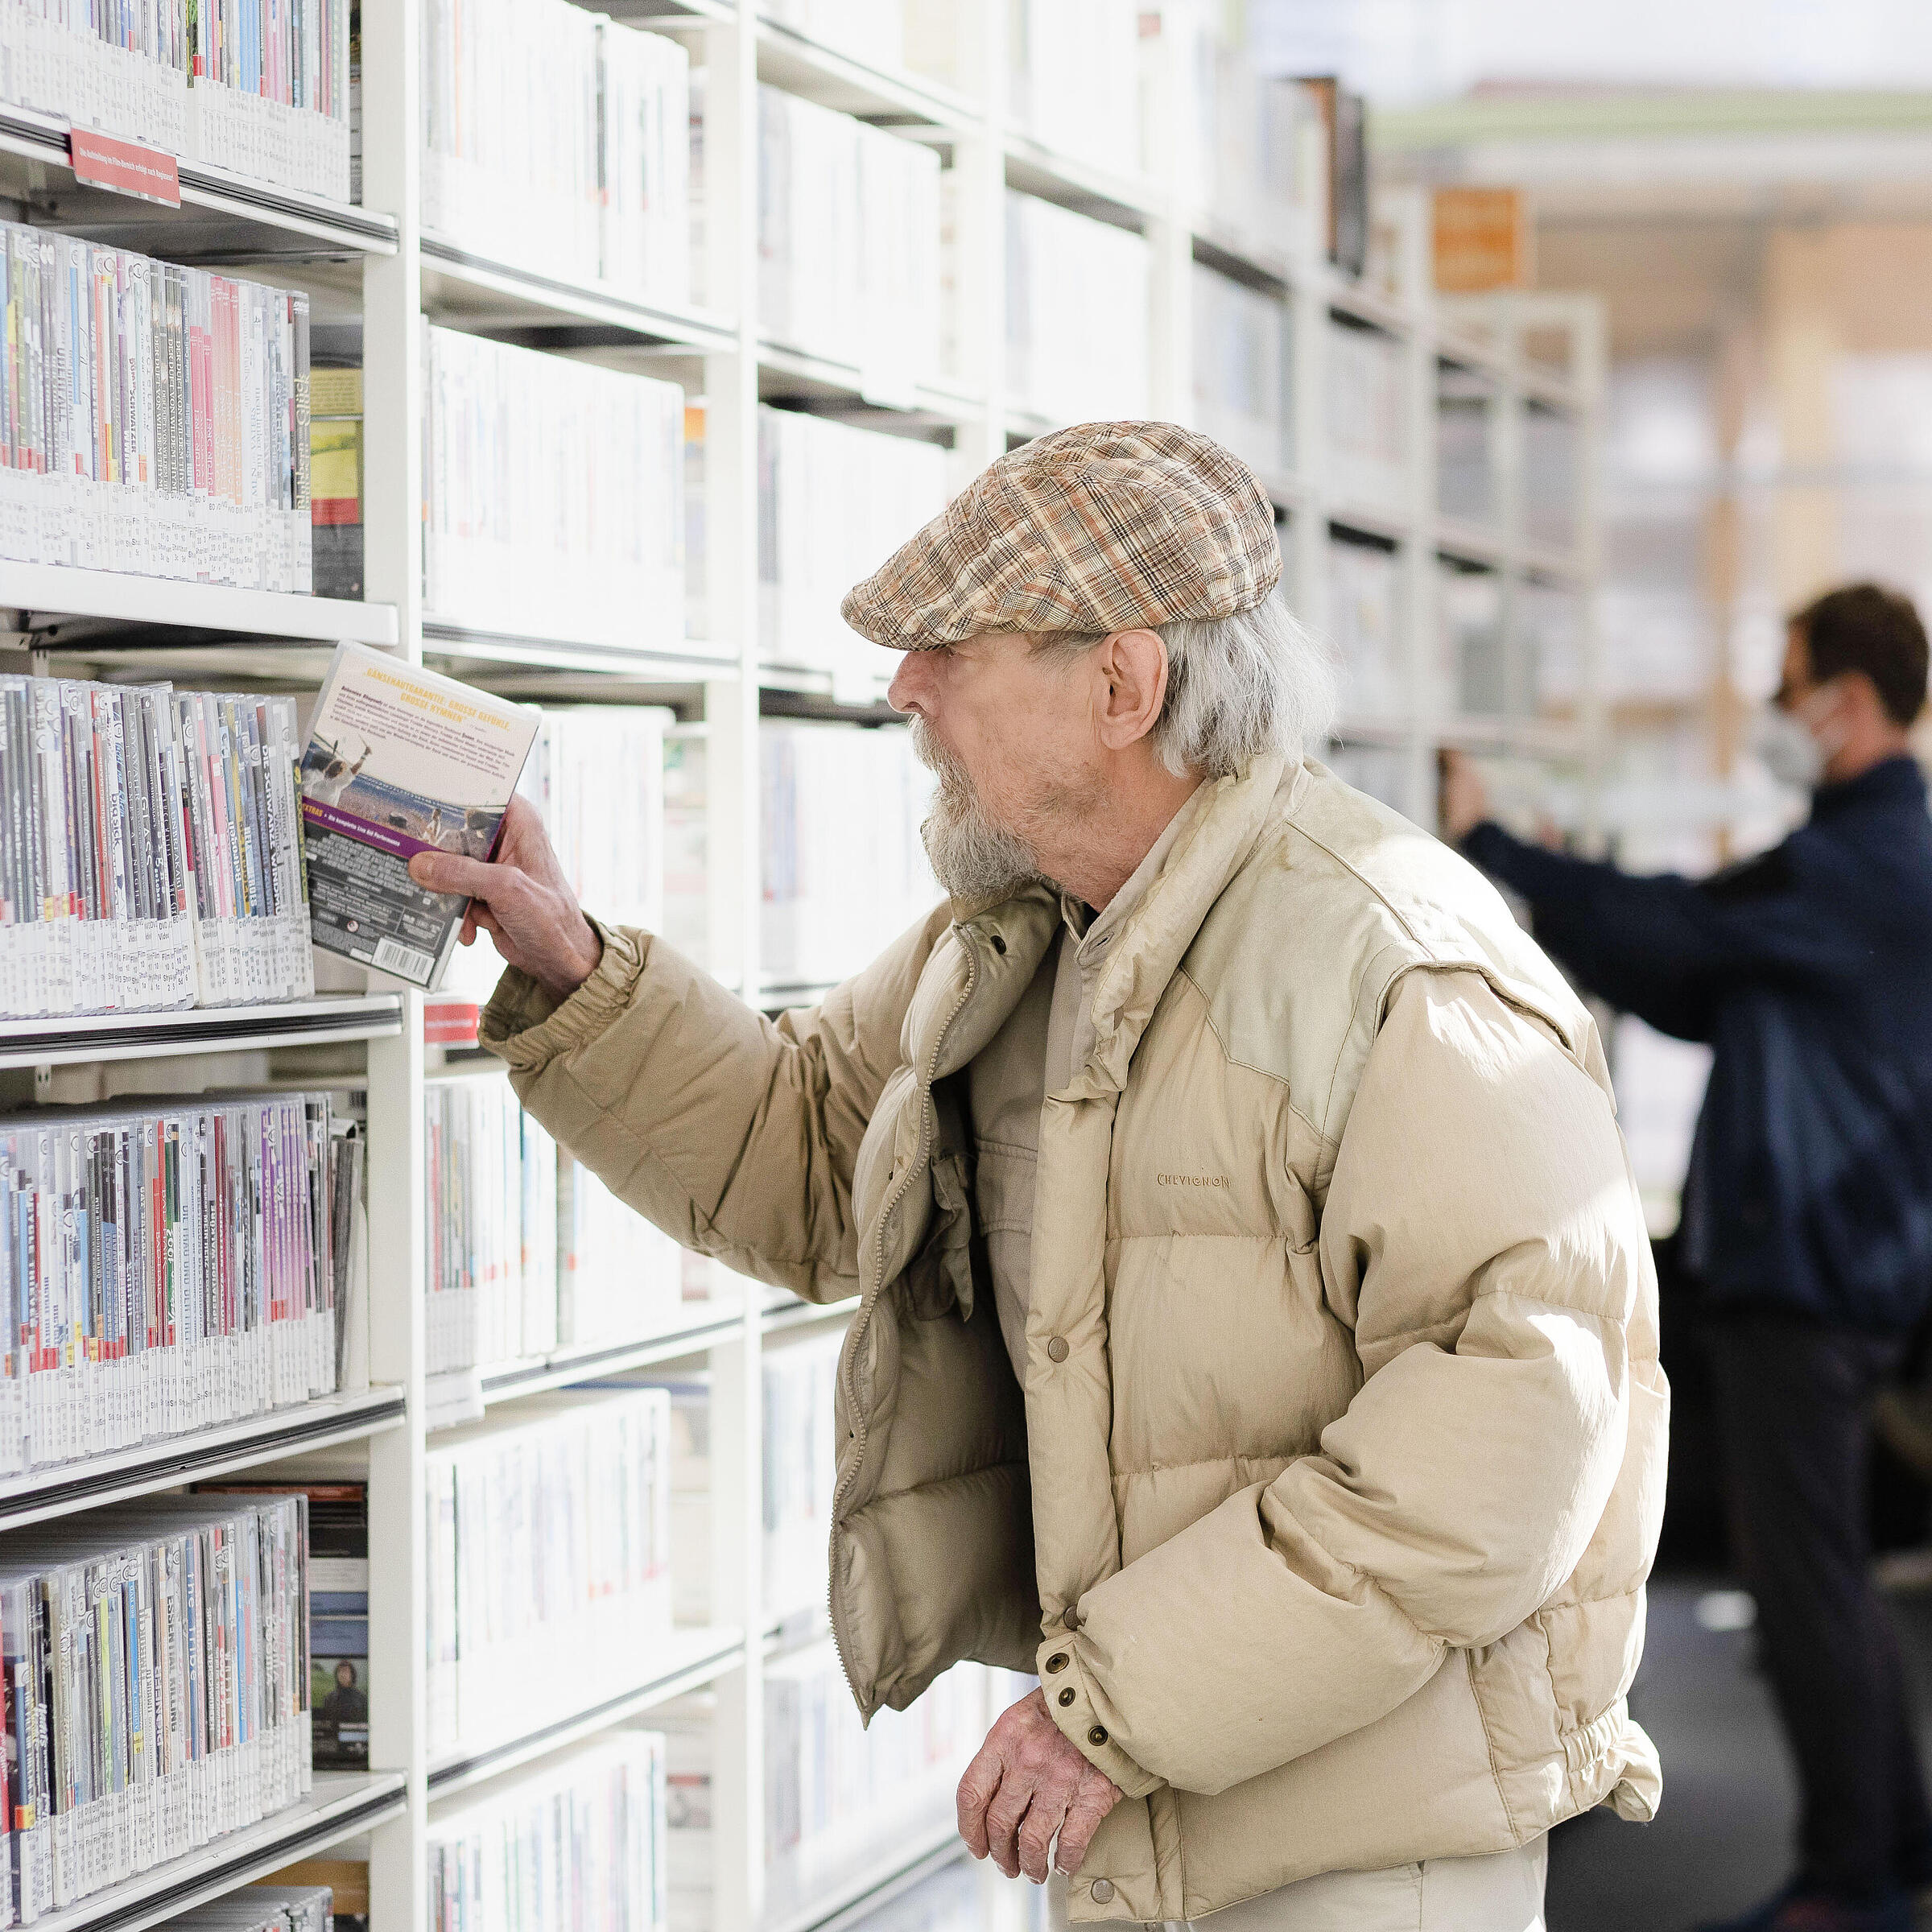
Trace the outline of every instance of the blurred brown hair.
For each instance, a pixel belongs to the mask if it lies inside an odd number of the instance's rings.
[[[1821,683],[1849,671],[1862,672],[1871,680],[1889,716],[1901,725],[1911,725],[1926,704],[1928,683],[1927,634],[1911,599],[1869,581],[1843,587],[1823,594],[1794,613],[1788,620],[1805,638],[1812,679]]]

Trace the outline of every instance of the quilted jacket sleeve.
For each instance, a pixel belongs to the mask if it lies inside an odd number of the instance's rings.
[[[1321,1222],[1319,1258],[1329,1305],[1353,1330],[1364,1382],[1312,1454],[1245,1489],[1084,1595],[1076,1635],[1045,1645],[1041,1662],[1077,1695],[1049,1707],[1089,1757],[1132,1793],[1162,1781],[1213,1794],[1379,1719],[1428,1682],[1451,1650],[1494,1643],[1555,1595],[1578,1564],[1608,1501],[1624,1455],[1629,1404],[1628,1332],[1649,1292],[1645,1228],[1608,1096],[1542,1026],[1505,1005],[1476,973],[1417,972],[1401,983],[1368,1061],[1342,1140]]]
[[[814,1298],[835,1299],[856,1290],[857,1262],[850,1196],[854,1159],[881,1088],[898,1063],[902,1022],[923,962],[950,922],[943,906],[817,1006],[788,1013],[774,1023],[754,1012],[659,939],[637,931],[601,929],[604,955],[591,979],[559,1006],[522,972],[506,971],[481,1019],[481,1042],[507,1062],[518,1098],[548,1131],[620,1198],[690,1248],[720,1258],[734,1269]]]

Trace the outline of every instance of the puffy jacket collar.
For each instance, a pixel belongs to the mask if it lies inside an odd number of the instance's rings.
[[[931,1060],[932,1080],[942,1080],[969,1063],[993,1039],[1030,985],[1060,923],[1059,895],[1042,881],[956,923],[927,969],[906,1018],[903,1050],[907,1063],[918,1069]],[[942,967],[943,983],[928,1000],[936,967]]]
[[[1255,759],[1241,772],[1203,786],[1183,809],[1191,819],[1121,932],[1095,985],[1093,1050],[1067,1091],[1070,1097],[1096,1097],[1123,1089],[1133,1052],[1166,986],[1216,898],[1253,850],[1280,792],[1293,794],[1306,779],[1306,768],[1272,754]],[[972,910],[957,905],[947,945],[935,953],[906,1015],[902,1043],[906,1062],[936,1082],[969,1063],[995,1035],[1030,985],[1063,920],[1059,895],[1042,881],[1005,900]]]
[[[1124,1091],[1133,1054],[1166,989],[1216,899],[1252,852],[1282,790],[1292,791],[1306,776],[1302,767],[1273,753],[1254,759],[1243,771],[1215,781],[1183,808],[1194,816],[1121,933],[1094,985],[1094,1046],[1067,1091],[1070,1098],[1096,1098]]]

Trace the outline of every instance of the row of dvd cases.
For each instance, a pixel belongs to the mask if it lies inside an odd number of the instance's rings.
[[[481,193],[437,48],[504,9],[395,0],[361,23],[360,200],[347,202],[184,155],[179,209],[89,188],[73,176],[58,105],[0,105],[0,213],[171,263],[217,265],[308,294],[316,361],[361,366],[352,496],[363,532],[359,597],[310,596],[31,562],[0,562],[5,670],[217,690],[312,691],[333,639],[352,638],[547,704],[666,707],[698,745],[701,858],[680,880],[684,933],[721,980],[775,1006],[864,963],[795,939],[791,956],[761,946],[772,761],[759,751],[762,715],[878,726],[881,665],[792,644],[819,621],[769,545],[774,456],[941,490],[1071,413],[1140,413],[1200,422],[1254,461],[1278,505],[1292,602],[1316,630],[1383,673],[1355,687],[1340,752],[1360,780],[1426,817],[1430,749],[1447,738],[1499,753],[1533,786],[1588,770],[1592,717],[1591,452],[1600,345],[1587,307],[1535,297],[1450,314],[1429,296],[1419,205],[1381,204],[1369,276],[1351,280],[1325,258],[1326,164],[1303,123],[1276,175],[1227,136],[1225,106],[1258,86],[1183,6],[1089,7],[1103,26],[1152,16],[1158,35],[1108,37],[1109,60],[1134,64],[1142,109],[1137,147],[1115,148],[1029,109],[1008,0],[906,0],[890,65],[795,4],[774,19],[717,0],[660,0],[630,21],[683,56],[609,47],[643,105],[623,164],[643,229],[616,234],[584,213],[584,186],[612,158],[580,153],[554,230],[519,245],[517,224],[461,226]],[[437,1094],[491,1075],[464,1049],[461,1007],[324,976],[314,997],[277,1004],[0,1023],[0,1096],[8,1112],[254,1089],[343,1095],[365,1143],[360,1262],[332,1393],[0,1484],[0,1530],[26,1533],[206,1480],[279,1480],[317,1468],[366,1484],[369,1547],[397,1554],[367,1576],[368,1769],[318,1771],[299,1802],[80,1900],[43,1922],[136,1931],[300,1860],[366,1856],[371,1922],[382,1932],[424,1928],[442,1827],[638,1723],[700,1736],[710,1819],[691,1894],[719,1929],[805,1931],[953,1852],[949,1806],[896,1824],[891,1847],[857,1839],[804,1886],[772,1877],[765,1726],[806,1666],[784,1663],[803,1632],[770,1617],[768,1353],[824,1342],[848,1319],[683,1263],[652,1333],[565,1341],[431,1373]],[[495,1711],[484,1743],[466,1742],[433,1705],[423,1639],[435,1587],[431,1478],[464,1432],[511,1421],[589,1378],[673,1377],[703,1395],[709,1544],[700,1621],[670,1626],[584,1697],[554,1682],[542,1707]],[[554,408],[598,411],[618,376],[646,385],[637,435],[682,440],[683,475],[647,480],[647,528],[598,532],[552,600],[473,592],[481,574],[426,523],[466,435],[466,392],[512,352],[555,359]],[[843,196],[844,246],[889,221],[935,285],[890,343],[806,324],[814,264],[771,228],[773,155],[781,142],[795,172],[784,204],[807,221],[818,175]],[[1077,250],[1146,295],[1126,364],[1075,395],[1057,378],[1086,306],[1037,266]],[[646,195],[653,101],[681,77],[703,134],[685,160],[685,275],[657,277],[680,225]],[[904,464],[777,431],[772,413],[900,440]],[[621,489],[625,448],[568,451],[544,454]],[[1531,509],[1558,493],[1571,505],[1564,529],[1536,527]],[[909,362],[894,344],[920,330],[932,353]],[[595,60],[605,27],[571,41]]]

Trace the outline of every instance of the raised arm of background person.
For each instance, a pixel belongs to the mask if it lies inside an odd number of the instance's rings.
[[[1082,1596],[1076,1633],[1053,1641],[1045,1662],[1077,1695],[1048,1708],[1078,1745],[1093,1727],[1111,1740],[1102,1768],[1135,1794],[1158,1781],[1210,1794],[1282,1765],[1381,1718],[1418,1691],[1459,1651],[1495,1644],[1535,1613],[1584,1616],[1641,1585],[1591,1554],[1627,1450],[1660,1478],[1641,1506],[1660,1507],[1665,1406],[1644,1221],[1607,1092],[1550,1031],[1505,1003],[1474,972],[1418,970],[1401,981],[1370,1054],[1338,1150],[1317,1245],[1325,1299],[1352,1331],[1365,1381],[1314,1452],[1248,1488]]]
[[[817,1298],[839,1298],[857,1288],[850,1183],[857,1150],[886,1080],[898,1064],[901,1025],[927,953],[950,919],[943,906],[817,1006],[767,1021],[654,935],[583,923],[598,947],[580,980],[569,976],[588,949],[571,922],[583,920],[538,827],[533,840],[506,837],[495,865],[435,855],[415,862],[434,873],[421,882],[480,895],[480,923],[512,960],[481,1021],[481,1041],[507,1062],[519,1100],[555,1137],[620,1198],[691,1249],[720,1257],[737,1270]]]
[[[1710,1039],[1715,999],[1747,976],[1791,985],[1840,983],[1860,971],[1867,948],[1840,921],[1818,918],[1818,903],[1807,896],[1804,848],[1796,839],[1703,881],[1673,874],[1633,876],[1609,864],[1582,860],[1519,840],[1487,820],[1469,832],[1460,848],[1472,861],[1530,903],[1537,939],[1589,991],[1666,1033],[1692,1041]]]

